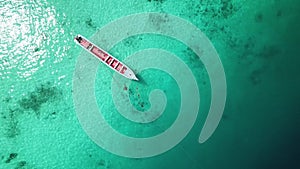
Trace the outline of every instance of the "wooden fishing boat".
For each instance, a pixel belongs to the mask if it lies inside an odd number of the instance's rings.
[[[94,44],[82,36],[81,35],[77,35],[74,39],[75,42],[80,46],[93,55],[97,58],[103,63],[118,73],[125,77],[129,79],[136,80],[138,80],[133,71],[127,66],[111,55],[110,54]]]

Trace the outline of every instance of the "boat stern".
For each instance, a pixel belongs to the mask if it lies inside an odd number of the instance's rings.
[[[80,43],[80,41],[84,38],[82,36],[78,34],[78,35],[74,37],[74,42],[79,43]]]

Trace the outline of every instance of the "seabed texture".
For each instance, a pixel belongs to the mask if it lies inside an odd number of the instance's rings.
[[[48,0],[0,0],[0,138],[0,169],[158,169],[162,168],[183,169],[232,169],[299,168],[300,90],[299,66],[300,60],[300,12],[300,2],[296,0],[167,0],[71,0],[64,1]],[[192,23],[205,33],[217,50],[225,70],[227,82],[227,102],[221,122],[212,137],[202,145],[196,141],[208,111],[210,102],[210,81],[204,66],[192,50],[176,40],[159,35],[144,34],[130,37],[120,42],[109,51],[121,61],[129,55],[140,50],[150,48],[161,48],[176,54],[189,66],[196,78],[201,96],[201,103],[197,121],[190,133],[183,141],[171,150],[161,155],[149,158],[135,159],[121,157],[106,151],[91,141],[80,125],[74,107],[72,93],[72,81],[77,58],[82,50],[73,41],[73,37],[80,34],[90,38],[103,26],[121,17],[142,12],[160,12],[177,16]],[[165,114],[156,121],[155,125],[147,124],[135,124],[122,118],[114,108],[111,96],[110,86],[114,72],[104,66],[100,66],[95,80],[97,101],[105,117],[112,127],[121,133],[134,137],[146,137],[159,134],[169,127],[176,118],[180,105],[180,96],[179,89],[174,79],[164,72],[156,70],[146,71],[142,74],[147,85],[135,82],[128,86],[120,83],[120,88],[129,93],[130,100],[137,110],[146,111],[151,106],[148,100],[149,91],[158,88],[165,92],[168,97],[168,103]],[[164,22],[164,19],[156,19],[154,23]]]

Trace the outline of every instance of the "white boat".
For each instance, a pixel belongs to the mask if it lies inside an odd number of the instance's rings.
[[[110,54],[94,44],[82,36],[81,35],[77,35],[74,39],[75,42],[80,46],[93,55],[97,58],[103,63],[118,73],[125,77],[129,79],[136,80],[138,81],[138,79],[135,75],[133,71],[127,66],[111,55]]]

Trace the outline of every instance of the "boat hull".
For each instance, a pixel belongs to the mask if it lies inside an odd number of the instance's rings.
[[[74,39],[75,43],[76,43],[88,52],[93,55],[97,58],[103,63],[113,70],[125,77],[129,79],[136,80],[138,80],[134,73],[130,68],[120,61],[111,55],[107,52],[88,40],[84,37],[81,35],[77,35]]]

